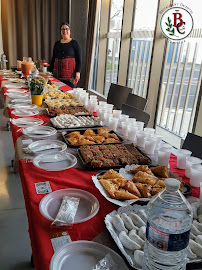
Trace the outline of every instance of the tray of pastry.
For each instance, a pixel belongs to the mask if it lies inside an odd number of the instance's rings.
[[[142,164],[147,165],[151,164],[151,159],[148,157],[131,143],[132,144],[120,144],[98,145],[85,145],[81,146],[78,150],[78,154],[82,162],[87,168],[92,169],[99,170],[97,169],[102,169],[120,168],[126,165],[133,164]]]
[[[96,145],[105,144],[119,144],[123,142],[123,139],[111,129],[100,127],[101,128],[76,129],[73,131],[64,131],[63,130],[62,135],[66,143],[69,147],[78,147],[82,145],[93,145],[98,144]]]
[[[49,116],[54,117],[64,114],[75,115],[86,115],[90,116],[91,114],[88,110],[83,107],[77,106],[67,106],[63,105],[60,107],[48,107],[47,110]]]
[[[101,121],[99,117],[91,116],[78,116],[63,114],[64,115],[57,116],[50,119],[50,121],[54,128],[59,129],[65,129],[70,130],[84,128],[92,127],[90,128],[97,127],[101,127]]]
[[[119,173],[111,169],[105,172],[99,173],[95,176],[92,177],[94,183],[104,197],[111,202],[120,206],[125,206],[131,204],[136,201],[147,201],[163,189],[165,188],[165,180],[169,178],[177,178],[181,183],[180,189],[185,196],[186,190],[184,187],[185,184],[179,176],[171,171],[165,166],[161,166],[149,167],[146,165],[133,165],[128,165],[124,168],[119,168]]]

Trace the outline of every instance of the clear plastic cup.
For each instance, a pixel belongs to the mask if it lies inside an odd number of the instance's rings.
[[[155,134],[157,135],[155,135],[156,141],[156,145],[155,150],[158,150],[160,147],[162,140],[163,137],[160,135]]]
[[[189,155],[186,159],[186,163],[185,176],[189,178],[190,178],[191,174],[190,167],[195,164],[201,164],[202,162],[202,160],[196,157],[190,156]]]
[[[202,182],[202,165],[200,164],[193,164],[195,165],[191,165],[190,170],[191,175],[190,178],[190,185],[194,187],[200,187],[200,183]]]
[[[97,96],[95,95],[90,95],[90,100],[96,100],[97,102]]]
[[[109,126],[109,119],[112,118],[112,114],[110,113],[105,112],[104,115],[104,124],[107,126]]]
[[[92,113],[97,111],[97,106],[98,102],[95,100],[90,100],[89,105],[91,114]]]
[[[125,120],[130,124],[133,125],[136,123],[136,118],[129,118]]]
[[[138,130],[138,128],[134,126],[129,126],[128,129],[128,140],[135,141],[136,139],[136,134]]]
[[[184,149],[181,149],[177,150],[177,168],[182,169],[186,169],[186,157],[191,156],[192,152],[188,150]]]
[[[155,134],[155,129],[153,128],[144,128],[144,131],[150,134]]]
[[[105,101],[99,101],[99,106],[106,107],[107,102]]]
[[[114,117],[110,117],[112,118],[109,118],[109,128],[113,130],[114,131],[116,131],[118,124],[119,119]]]
[[[156,139],[154,138],[149,138],[151,139],[146,139],[145,142],[145,149],[144,149],[146,154],[151,155],[153,155],[155,150],[156,144]]]
[[[136,135],[137,141],[137,146],[144,148],[145,144],[146,133],[143,131],[138,131]]]
[[[119,117],[120,121],[121,122],[126,121],[127,118],[128,120],[129,116],[125,114],[121,114],[120,119]]]
[[[128,129],[129,131],[128,123],[126,122],[122,122],[122,134],[126,139],[128,136]]]
[[[143,131],[144,126],[144,122],[138,121],[136,121],[135,125],[138,127],[139,131]]]
[[[167,166],[168,168],[169,162],[169,161],[171,153],[171,149],[167,148],[160,148],[158,151],[158,165],[161,166]]]
[[[122,110],[113,110],[113,116],[116,118],[120,118],[121,114],[122,114]]]
[[[104,115],[107,111],[106,112],[106,108],[100,109],[99,107],[99,117],[103,122],[104,120]]]

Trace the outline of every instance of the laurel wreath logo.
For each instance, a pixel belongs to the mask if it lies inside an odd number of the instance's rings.
[[[173,36],[175,32],[175,30],[173,26],[169,17],[168,18],[168,24],[166,21],[166,24],[168,28],[166,29],[169,33],[169,35]]]

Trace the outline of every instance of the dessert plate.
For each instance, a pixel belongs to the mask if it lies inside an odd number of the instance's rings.
[[[69,243],[65,245],[56,251],[51,260],[50,265],[50,270],[61,270],[65,269],[84,270],[97,269],[93,267],[102,259],[108,254],[110,254],[115,264],[114,266],[110,267],[110,270],[129,270],[125,263],[123,259],[117,253],[111,249],[105,246],[95,242],[89,241],[74,241],[76,242]]]
[[[69,188],[67,189],[63,189],[55,191],[46,195],[41,201],[39,205],[39,209],[42,215],[47,219],[51,221],[53,221],[55,218],[58,212],[62,202],[64,196],[79,198],[79,203],[77,211],[74,220],[73,224],[76,224],[84,222],[90,219],[96,215],[99,209],[99,203],[96,197],[90,193],[81,189]]]
[[[32,126],[38,126],[43,124],[44,123],[43,120],[35,118],[19,118],[17,119],[11,119],[11,122],[12,124],[17,126],[20,127],[24,128]]]
[[[47,137],[53,135],[57,132],[56,129],[53,128],[48,126],[35,126],[33,127],[28,127],[22,130],[23,134],[28,136],[31,137],[36,138]]]
[[[40,111],[31,109],[23,108],[18,108],[14,110],[12,112],[10,112],[16,116],[23,117],[27,117],[37,115],[40,113],[38,112]]]
[[[47,171],[60,171],[68,169],[76,165],[77,161],[76,157],[73,155],[65,151],[66,152],[58,152],[60,151],[50,154],[41,154],[36,156],[33,160],[33,162],[34,166]]]
[[[51,151],[51,153],[55,152],[56,151],[63,151],[67,149],[67,145],[63,142],[58,140],[41,140],[33,142],[27,146],[27,150],[31,153],[39,154],[43,152],[44,151]]]

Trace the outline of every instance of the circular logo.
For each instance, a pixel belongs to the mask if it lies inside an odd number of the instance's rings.
[[[193,19],[190,13],[185,9],[181,7],[173,7],[168,9],[162,14],[160,22],[161,30],[165,37],[172,40],[172,41],[176,41],[184,39],[190,34],[193,28]]]

